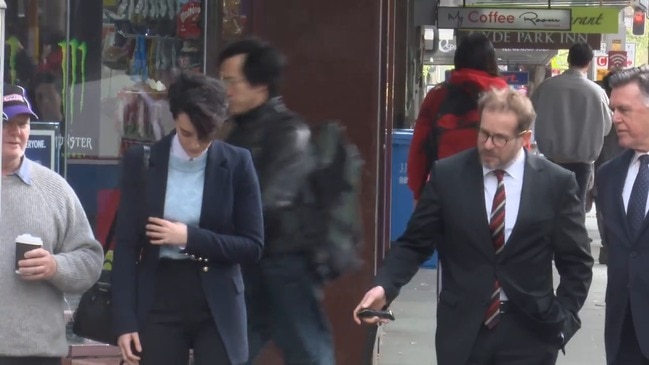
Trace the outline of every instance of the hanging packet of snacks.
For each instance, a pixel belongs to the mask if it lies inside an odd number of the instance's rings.
[[[201,0],[178,0],[179,13],[177,19],[177,35],[179,38],[186,39],[200,38],[202,35],[200,24],[201,20]]]

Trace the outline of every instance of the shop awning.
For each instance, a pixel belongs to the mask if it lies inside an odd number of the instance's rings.
[[[497,49],[498,63],[502,65],[546,65],[559,52],[556,50],[541,50],[519,49]],[[453,65],[454,52],[438,52],[434,54],[427,52],[424,64],[445,65]],[[431,56],[433,61],[431,62]]]

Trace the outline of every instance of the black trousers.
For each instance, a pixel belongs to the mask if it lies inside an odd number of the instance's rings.
[[[615,360],[611,365],[649,365],[649,358],[643,355],[640,348],[633,323],[632,318],[632,314],[630,306],[626,309],[626,314],[622,328],[622,333],[619,350]]]
[[[193,349],[194,365],[231,365],[224,345],[211,313],[201,285],[200,267],[197,262],[189,260],[161,260],[157,277],[155,302],[140,333],[143,351],[140,365],[177,365],[188,364],[190,349]]]
[[[61,365],[61,358],[43,357],[0,357],[0,365]]]
[[[549,338],[545,338],[525,324],[513,311],[501,312],[500,321],[492,330],[483,325],[479,333],[467,365],[555,365],[558,356],[559,344]]]
[[[578,196],[585,211],[586,196],[588,191],[588,187],[591,176],[593,173],[593,163],[556,163],[566,169],[575,173],[576,180],[578,184],[579,191],[578,192]]]

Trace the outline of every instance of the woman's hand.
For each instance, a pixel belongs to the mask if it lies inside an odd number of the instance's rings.
[[[118,345],[121,351],[122,358],[127,364],[132,365],[138,365],[141,359],[138,355],[142,352],[142,348],[139,337],[138,332],[134,332],[121,335],[118,339]],[[134,351],[138,353],[136,355]]]
[[[176,222],[172,222],[161,218],[149,217],[148,222],[149,222],[146,226],[146,234],[152,244],[159,245],[168,245],[185,246],[187,243],[187,227],[184,223]]]

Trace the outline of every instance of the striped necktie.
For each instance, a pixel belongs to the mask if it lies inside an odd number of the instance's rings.
[[[502,170],[495,170],[494,173],[497,179],[498,185],[494,196],[490,218],[490,231],[494,248],[497,256],[501,252],[504,247],[505,239],[504,231],[505,225],[505,189],[503,177],[505,172]],[[489,306],[485,314],[484,323],[490,330],[499,322],[500,310],[500,293],[501,289],[498,281],[496,278]]]

